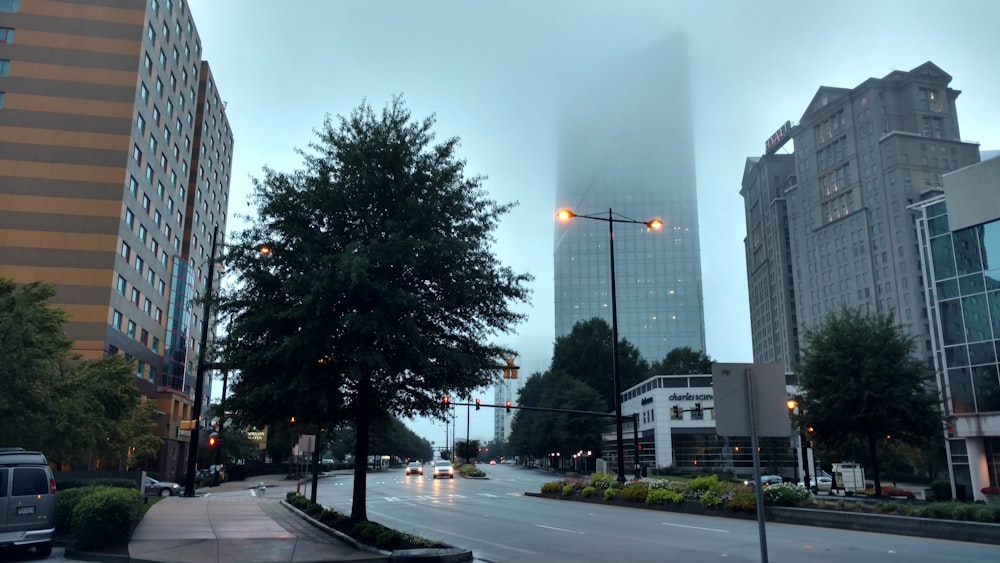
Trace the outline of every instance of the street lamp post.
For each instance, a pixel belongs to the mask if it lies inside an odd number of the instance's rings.
[[[618,333],[614,241],[613,227],[614,223],[625,223],[640,224],[652,229],[662,229],[662,221],[655,219],[647,221],[641,221],[614,216],[613,210],[609,208],[607,217],[600,215],[579,215],[567,209],[560,210],[556,216],[564,222],[574,218],[590,219],[607,222],[609,227],[610,285],[610,293],[612,313],[612,347],[613,363],[612,367],[616,428],[616,436],[617,478],[618,482],[624,484],[626,480],[625,475],[622,412]]]
[[[801,457],[803,469],[803,484],[807,490],[812,490],[810,478],[808,455],[809,443],[800,419],[798,424],[799,430],[798,436],[799,442],[799,448],[801,451]],[[790,414],[794,414],[799,407],[797,400],[789,399],[787,404]],[[799,410],[800,418],[803,412]]]
[[[194,427],[191,431],[188,454],[184,496],[189,497],[195,496],[195,471],[198,446],[201,415],[205,374],[209,326],[210,322],[210,302],[212,298],[215,260],[218,231],[218,224],[213,231],[203,306],[202,321],[200,340],[200,352],[196,372],[196,385],[193,412]]]

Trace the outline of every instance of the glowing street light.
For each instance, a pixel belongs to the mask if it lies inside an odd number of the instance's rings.
[[[610,207],[606,217],[602,214],[579,215],[568,209],[563,208],[557,212],[558,219],[565,222],[575,218],[589,219],[607,222],[609,227],[609,244],[610,266],[613,346],[613,376],[616,423],[616,450],[618,474],[617,479],[619,483],[625,483],[623,431],[620,372],[619,365],[619,351],[617,313],[614,244],[613,223],[627,223],[644,225],[650,229],[658,230],[662,228],[663,224],[661,220],[655,218],[647,221],[639,221],[618,216],[617,218]]]

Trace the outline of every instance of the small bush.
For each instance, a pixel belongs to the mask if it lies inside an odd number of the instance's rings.
[[[793,507],[800,506],[807,503],[812,500],[812,496],[811,492],[804,488],[790,483],[782,483],[768,486],[763,488],[762,492],[765,505],[772,506],[780,506]]]
[[[609,488],[604,490],[603,495],[603,499],[607,501],[607,500],[611,500],[619,496],[621,490],[616,488]]]
[[[366,521],[355,524],[354,531],[355,535],[370,544],[378,548],[390,551],[398,548],[415,544],[422,544],[430,547],[435,544],[423,538],[391,529],[374,522]]]
[[[872,510],[874,513],[881,514],[893,514],[897,512],[899,505],[894,502],[878,502],[872,506]]]
[[[710,490],[704,493],[699,500],[699,503],[703,506],[709,508],[713,507],[718,506],[723,503],[722,498],[716,493]]]
[[[609,473],[602,473],[598,472],[592,474],[590,478],[589,484],[595,488],[604,490],[605,489],[612,488],[616,482],[614,476]]]
[[[541,493],[546,494],[556,494],[561,492],[563,487],[563,483],[558,481],[551,481],[543,484],[541,488]]]
[[[708,476],[699,477],[689,482],[686,488],[690,493],[689,498],[700,498],[705,492],[712,492],[717,495],[721,494],[724,488],[723,483],[719,481],[717,476],[713,474]]]
[[[677,504],[683,503],[685,500],[685,496],[681,493],[662,488],[651,488],[647,494],[646,503],[652,505],[661,505],[670,502]]]
[[[76,545],[82,549],[91,549],[114,545],[126,544],[143,514],[141,493],[135,489],[106,488],[86,495],[81,498],[72,512],[71,523],[72,532],[76,540]]]
[[[473,464],[464,464],[459,468],[459,472],[463,475],[469,477],[485,477],[486,473],[479,469]]]
[[[726,507],[730,510],[736,512],[756,512],[756,495],[754,491],[739,491],[726,503]]]
[[[60,492],[76,488],[87,487],[108,487],[130,489],[138,489],[138,484],[136,480],[125,478],[85,478],[85,479],[57,480],[57,491]],[[54,475],[59,476],[58,471]]]
[[[565,496],[573,496],[575,492],[575,487],[571,484],[567,484],[563,486],[562,490],[562,494]]]
[[[931,483],[932,495],[934,501],[942,502],[952,500],[951,489],[951,483],[948,481],[941,480],[943,481],[935,481]]]
[[[105,489],[105,487],[85,486],[62,490],[58,490],[55,500],[55,527],[58,532],[69,532],[71,528],[73,510],[84,497],[96,491]]]
[[[588,497],[593,496],[594,492],[598,490],[596,487],[592,486],[586,486],[588,487],[584,487],[581,491],[581,495],[584,497]]]
[[[627,483],[623,489],[621,495],[623,499],[633,502],[645,502],[649,489],[648,483],[641,481],[637,482]]]

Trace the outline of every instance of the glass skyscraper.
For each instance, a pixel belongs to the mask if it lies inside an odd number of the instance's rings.
[[[648,362],[660,360],[673,348],[685,346],[704,352],[705,340],[693,135],[686,41],[679,33],[628,59],[576,95],[560,126],[558,175],[556,208],[567,208],[576,213],[607,216],[610,208],[617,217],[645,222],[657,217],[665,223],[661,231],[648,230],[643,224],[615,224],[614,240],[619,337],[634,344]],[[607,222],[576,219],[556,226],[554,256],[555,336],[567,335],[576,323],[600,316],[611,324],[609,231]]]

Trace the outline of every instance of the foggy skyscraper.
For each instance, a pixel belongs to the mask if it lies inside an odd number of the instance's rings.
[[[686,41],[680,33],[622,61],[613,69],[572,94],[560,128],[556,208],[568,208],[579,214],[601,214],[606,217],[610,207],[619,216],[640,221],[658,218],[665,223],[661,231],[648,230],[644,225],[615,224],[615,261],[619,337],[636,345],[647,362],[659,361],[673,348],[685,346],[704,352],[705,340],[692,118]],[[611,323],[609,234],[607,222],[577,219],[556,226],[554,255],[555,337],[568,334],[577,322],[599,317]]]

